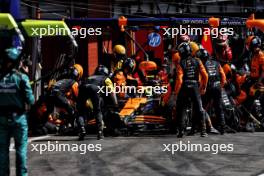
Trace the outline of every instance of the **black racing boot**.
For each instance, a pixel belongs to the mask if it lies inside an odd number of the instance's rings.
[[[200,136],[203,137],[208,137],[208,134],[204,131],[202,131]]]
[[[226,129],[226,125],[222,123],[220,126],[219,131],[221,135],[224,135]]]
[[[188,136],[194,136],[195,134],[195,129],[192,127],[190,131],[187,135]]]
[[[98,131],[97,138],[97,140],[103,140],[104,138],[103,131],[99,130],[101,131]]]
[[[86,134],[86,132],[85,127],[81,127],[79,134],[79,141],[85,140],[84,139],[84,138]]]
[[[238,132],[227,125],[225,125],[224,128],[224,133],[235,133]]]
[[[177,138],[183,138],[184,132],[183,130],[179,130],[178,133]]]
[[[225,129],[221,127],[220,127],[219,131],[221,135],[224,135],[225,133]]]
[[[209,133],[214,134],[219,134],[219,131],[212,126],[211,128],[210,126]]]
[[[200,136],[203,137],[208,137],[208,134],[206,132],[206,127],[204,123],[203,124],[201,130],[201,132]]]

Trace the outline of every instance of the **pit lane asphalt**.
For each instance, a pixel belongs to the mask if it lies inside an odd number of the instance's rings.
[[[60,136],[49,136],[31,141],[28,148],[28,162],[29,176],[96,176],[139,176],[144,175],[159,176],[221,176],[225,175],[232,176],[239,176],[260,175],[264,174],[264,132],[257,132],[255,133],[243,133],[219,135],[211,135],[207,138],[202,138],[197,135],[181,139],[177,139],[175,135],[150,135],[130,137],[107,137],[103,140],[97,141],[94,135],[88,135],[84,141],[77,141],[76,137]],[[191,143],[226,144],[234,144],[234,152],[222,152],[214,155],[209,152],[176,152],[174,155],[169,152],[163,152],[163,144],[172,144],[179,143],[180,140],[184,143],[191,142]],[[32,150],[31,144],[41,144],[46,143],[49,141],[55,143],[55,141],[66,144],[102,144],[102,152],[88,152],[84,155],[81,155],[77,152],[45,152],[41,155],[37,152]],[[15,152],[11,152],[11,175],[15,174],[14,161],[14,156]]]

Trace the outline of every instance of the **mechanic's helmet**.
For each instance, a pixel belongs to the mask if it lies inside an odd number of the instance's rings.
[[[255,36],[255,38],[254,36],[250,42],[250,43],[249,47],[251,51],[252,50],[255,48],[260,48],[261,46],[261,39],[257,36]]]
[[[107,67],[103,65],[99,65],[95,70],[95,73],[93,74],[97,75],[101,75],[108,76],[109,75],[109,71]]]
[[[20,51],[19,49],[15,47],[10,47],[12,48],[8,48],[5,50],[7,58],[11,60],[12,61],[16,61],[19,57],[21,53],[21,49]]]
[[[250,45],[252,40],[255,36],[251,35],[252,36],[248,36],[245,42],[246,48],[248,51],[250,49]]]
[[[190,37],[187,35],[181,35],[179,38],[178,44],[180,44],[184,42],[185,42],[189,43],[190,41]]]
[[[198,58],[202,60],[203,61],[205,61],[209,59],[210,57],[210,56],[206,49],[199,49],[199,51],[197,51],[196,56]]]
[[[195,42],[191,41],[190,44],[190,46],[192,50],[192,56],[195,56],[198,50],[200,49],[198,44]]]
[[[12,65],[13,64],[17,64],[18,62],[19,57],[21,53],[21,50],[18,48],[14,47],[11,47],[3,49],[2,50],[0,54],[2,57],[0,59],[0,70],[5,69],[9,69]]]
[[[181,58],[184,59],[192,55],[192,50],[189,43],[185,42],[181,43],[178,47],[178,51]]]
[[[124,71],[126,68],[128,72],[131,73],[135,70],[136,66],[136,64],[135,60],[131,58],[127,58],[124,62],[122,68],[123,66]]]
[[[21,50],[15,47],[2,47],[4,48],[0,48],[1,49],[0,54],[1,58],[0,59],[0,72],[2,72],[2,69],[9,69],[12,64],[16,64],[18,60],[21,53]]]
[[[126,50],[124,46],[119,44],[117,45],[115,45],[113,49],[113,53],[114,53],[116,58],[121,59],[123,59],[124,58],[126,54]]]
[[[228,44],[228,36],[226,35],[220,35],[218,39],[217,40],[217,45],[219,46],[226,47]]]
[[[77,79],[75,80],[80,80],[82,78],[83,74],[83,67],[79,64],[74,64],[73,67],[73,76]]]

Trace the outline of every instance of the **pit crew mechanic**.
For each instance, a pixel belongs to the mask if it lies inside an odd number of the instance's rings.
[[[97,139],[99,140],[104,138],[103,131],[103,114],[105,110],[103,110],[103,106],[106,106],[106,104],[111,105],[115,107],[117,107],[117,100],[116,95],[114,91],[111,91],[111,92],[110,96],[106,96],[108,95],[101,93],[97,93],[99,92],[99,88],[104,87],[107,89],[113,89],[113,85],[112,81],[108,78],[109,73],[108,69],[104,66],[103,65],[99,65],[96,69],[94,75],[91,76],[84,80],[81,84],[79,88],[79,95],[77,101],[78,118],[77,121],[79,128],[80,132],[79,133],[79,140],[83,140],[86,134],[85,125],[85,121],[86,121],[88,117],[87,116],[89,110],[93,110],[93,116],[95,117],[97,126],[97,134],[98,132]],[[112,124],[111,125],[105,124],[109,127],[110,126],[115,127],[117,124],[110,123]],[[106,123],[110,121],[106,119]]]
[[[126,49],[123,45],[119,44],[118,44],[113,47],[113,54],[111,60],[111,73],[113,73],[117,70],[122,68],[123,63],[126,59],[127,58],[126,53]]]
[[[48,117],[49,114],[53,112],[54,106],[65,108],[67,112],[70,119],[68,119],[69,121],[73,123],[75,116],[75,110],[68,100],[69,99],[76,100],[78,96],[78,91],[79,93],[78,86],[79,86],[78,82],[81,78],[83,74],[83,70],[82,66],[78,64],[74,64],[73,66],[69,68],[69,72],[67,77],[58,81],[54,84],[51,87],[47,95],[47,107],[46,116]]]
[[[221,134],[224,134],[225,120],[222,104],[222,86],[223,88],[226,82],[226,77],[224,72],[223,69],[218,61],[214,60],[213,59],[205,49],[200,49],[197,53],[197,57],[202,60],[208,74],[208,79],[207,90],[205,94],[202,98],[203,98],[203,103],[205,108],[212,99],[213,101],[214,109],[215,109],[217,117],[218,124],[219,126],[219,130]]]
[[[179,45],[178,50],[181,59],[179,64],[176,65],[177,69],[176,79],[175,84],[175,93],[177,97],[177,109],[180,109],[177,115],[178,121],[179,119],[178,126],[178,137],[183,137],[184,129],[183,110],[186,105],[189,98],[191,99],[194,104],[194,108],[198,115],[198,119],[200,120],[202,128],[201,129],[201,136],[203,137],[207,136],[205,125],[205,115],[204,110],[202,105],[201,94],[204,94],[206,90],[207,80],[208,82],[208,76],[206,71],[202,63],[199,59],[192,56],[192,51],[189,43],[184,42]],[[199,73],[202,77],[202,81],[200,86],[199,84]],[[201,89],[201,93],[200,92]]]
[[[248,49],[252,52],[250,72],[250,77],[253,85],[255,83],[264,84],[263,82],[264,80],[264,54],[262,50],[261,49],[261,40],[259,37],[255,36],[251,36],[246,40],[248,40],[247,43],[249,43]]]
[[[1,54],[3,58],[5,67],[12,70],[5,75],[0,81],[0,176],[6,176],[10,174],[9,163],[9,154],[10,138],[14,137],[16,152],[16,175],[21,176],[27,176],[27,150],[28,130],[26,110],[25,103],[32,105],[34,102],[34,96],[30,84],[28,76],[16,69],[11,68],[13,64],[17,62],[20,52],[17,48],[13,47],[3,50]]]

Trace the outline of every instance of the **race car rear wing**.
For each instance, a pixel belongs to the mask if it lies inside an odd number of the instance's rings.
[[[69,28],[65,22],[60,20],[26,20],[21,22],[21,26],[23,27],[23,31],[30,37],[41,37],[39,38],[46,37],[65,36],[66,36],[70,37],[72,44],[76,47],[78,47],[77,43],[73,36],[72,37],[71,32]]]
[[[13,35],[17,35],[18,36],[20,41],[21,41],[21,44],[24,45],[25,40],[16,22],[12,16],[11,14],[7,13],[0,13],[0,31],[5,31],[3,32],[9,31],[7,32]]]

